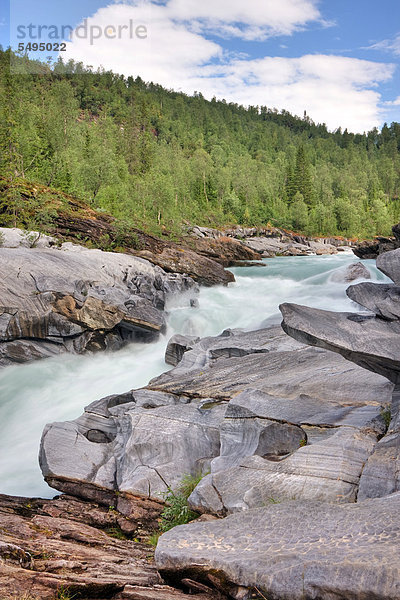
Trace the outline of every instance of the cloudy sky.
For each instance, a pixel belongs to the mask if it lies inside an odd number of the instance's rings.
[[[52,42],[62,40],[62,25],[76,28],[70,40],[66,35],[66,51],[61,52],[65,59],[73,58],[95,67],[101,66],[126,75],[131,75],[191,94],[197,90],[207,98],[217,97],[247,105],[265,105],[272,108],[283,109],[302,116],[305,110],[315,122],[324,123],[332,130],[340,126],[355,132],[363,132],[387,122],[400,121],[400,2],[396,0],[221,0],[71,0],[64,2],[49,0],[11,0],[10,16],[7,12],[8,0],[0,0],[2,11],[0,21],[0,44],[16,49],[19,43],[49,42],[51,24]],[[57,53],[31,51],[29,56],[46,58],[50,53],[56,59]],[[41,39],[38,32],[38,25],[47,25],[49,29],[42,28]]]

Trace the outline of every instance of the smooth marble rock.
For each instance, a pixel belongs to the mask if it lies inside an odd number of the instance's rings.
[[[155,556],[157,566],[164,577],[176,582],[188,577],[202,581],[212,580],[233,598],[247,599],[258,590],[264,598],[292,600],[400,600],[399,558],[400,530],[400,492],[384,498],[373,499],[357,504],[339,505],[302,499],[274,504],[270,502],[260,508],[243,511],[221,520],[206,522],[195,522],[173,528],[159,539]]]
[[[390,322],[370,316],[351,313],[336,313],[293,304],[281,304],[280,309],[284,319],[282,325],[284,331],[299,341],[330,350],[341,354],[349,360],[363,367],[386,377],[394,383],[400,383],[400,321]]]
[[[393,284],[378,284],[367,282],[351,286],[345,291],[350,299],[371,311],[381,318],[392,321],[400,319],[400,287]]]
[[[243,458],[239,464],[223,471],[213,471],[199,483],[189,498],[189,506],[200,513],[207,512],[223,515],[263,505],[269,501],[279,502],[294,499],[315,499],[333,503],[356,502],[359,480],[365,463],[372,452],[377,441],[377,433],[369,429],[365,432],[346,427],[340,427],[330,436],[318,442],[300,447],[289,456],[280,458],[279,456],[264,457],[255,455]]]
[[[175,488],[185,474],[211,473],[229,480],[232,469],[238,469],[241,474],[230,481],[232,495],[226,495],[222,512],[234,510],[236,504],[257,506],[265,500],[254,492],[252,501],[243,498],[247,489],[258,489],[256,482],[268,476],[273,482],[273,489],[284,497],[315,497],[335,501],[340,493],[346,501],[354,501],[357,493],[359,474],[377,439],[385,430],[380,412],[390,403],[393,385],[381,376],[367,372],[338,355],[320,349],[308,348],[287,336],[280,327],[274,326],[253,332],[227,330],[220,336],[201,340],[185,353],[177,367],[151,382],[145,388],[107,397],[87,406],[83,415],[74,421],[49,424],[43,433],[39,460],[44,476],[51,486],[92,499],[117,491],[160,499],[168,487]],[[215,511],[209,494],[201,511]],[[347,464],[353,456],[354,462],[351,481]],[[286,469],[286,485],[280,484]],[[243,466],[243,461],[250,461],[248,468]]]
[[[88,249],[65,242],[61,248],[35,247],[0,247],[0,365],[48,356],[54,353],[67,352],[78,353],[103,349],[116,349],[133,340],[151,340],[165,329],[164,307],[177,294],[182,294],[189,304],[198,291],[197,285],[187,276],[166,273],[141,258]]]

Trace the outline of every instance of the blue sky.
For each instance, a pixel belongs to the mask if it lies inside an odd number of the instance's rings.
[[[17,25],[68,25],[75,27],[87,19],[88,31],[92,28],[96,39],[72,37],[62,55],[97,67],[101,65],[126,75],[137,75],[165,86],[187,92],[200,91],[208,98],[214,96],[245,104],[262,104],[302,115],[304,111],[316,122],[325,122],[331,130],[341,125],[353,131],[364,131],[391,121],[400,121],[400,3],[396,0],[278,0],[148,0],[71,0],[67,3],[53,0],[1,0],[0,43],[4,46],[39,41],[17,33]],[[126,23],[142,27],[140,36],[128,37]],[[44,58],[50,54],[31,51],[30,56]],[[48,41],[43,33],[41,41]]]

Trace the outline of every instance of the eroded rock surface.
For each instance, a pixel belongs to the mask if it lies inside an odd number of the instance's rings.
[[[188,276],[169,274],[141,259],[130,256],[87,249],[67,243],[60,249],[18,247],[14,248],[0,248],[0,365],[30,360],[67,351],[79,353],[90,350],[107,349],[116,349],[132,339],[152,340],[165,326],[164,310],[166,302],[176,294],[186,293],[188,304],[197,294],[197,286]]]
[[[172,370],[151,381],[147,388],[109,397],[91,404],[80,418],[73,421],[48,425],[43,434],[40,455],[42,471],[49,484],[63,491],[93,498],[93,489],[98,490],[97,498],[118,491],[160,498],[169,486],[176,487],[184,474],[210,473],[197,487],[190,500],[192,506],[200,512],[213,512],[220,515],[252,506],[261,506],[271,495],[281,500],[295,497],[324,499],[335,502],[355,501],[357,494],[360,474],[365,463],[385,429],[381,413],[391,400],[393,385],[385,379],[346,362],[342,357],[322,350],[305,347],[284,334],[279,325],[253,332],[228,330],[218,337],[204,338],[185,351],[179,364]]]
[[[207,581],[211,578],[220,588],[227,591],[232,598],[249,599],[252,593],[261,592],[259,597],[289,600],[365,600],[400,600],[400,587],[398,553],[400,541],[400,492],[387,497],[354,504],[343,505],[303,500],[274,504],[270,503],[261,508],[248,510],[217,521],[184,525],[175,528],[160,537],[155,556],[157,566],[167,580],[176,582],[186,577]]]
[[[106,507],[65,496],[50,500],[22,498],[0,495],[0,595],[1,599],[53,600],[60,597],[87,599],[91,598],[119,600],[180,600],[188,597],[183,592],[170,587],[162,580],[153,562],[153,549],[148,540],[157,523],[157,519],[162,508],[161,504],[135,499],[136,513],[130,518],[123,517],[112,506]],[[205,587],[206,593],[200,593],[199,600],[217,600],[220,596]]]
[[[286,303],[280,307],[284,318],[283,329],[297,340],[338,352],[348,359],[372,371],[383,375],[396,385],[392,401],[385,412],[388,429],[386,435],[379,440],[366,462],[360,479],[358,500],[385,496],[400,489],[399,461],[400,441],[400,315],[399,306],[400,260],[400,248],[378,256],[377,267],[393,280],[394,284],[375,284],[367,282],[352,286],[348,290],[349,297],[374,313],[366,316],[349,313],[334,313]]]

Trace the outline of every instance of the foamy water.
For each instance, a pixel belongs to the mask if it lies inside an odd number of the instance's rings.
[[[165,348],[168,340],[174,333],[194,334],[200,336],[217,335],[227,328],[255,329],[262,324],[280,321],[279,303],[292,302],[335,311],[350,311],[361,310],[344,294],[348,284],[334,282],[332,276],[357,260],[352,254],[330,256],[286,257],[265,260],[266,268],[250,267],[233,269],[237,282],[226,287],[202,288],[197,309],[180,306],[178,298],[170,308],[167,334],[151,345],[133,344],[118,352],[81,356],[65,355],[28,364],[3,368],[0,373],[0,493],[29,496],[52,497],[55,492],[43,481],[37,458],[41,434],[44,426],[47,422],[68,420],[78,417],[86,405],[99,398],[146,385],[150,379],[168,369],[164,361]],[[362,261],[370,270],[373,280],[384,282],[388,279],[376,269],[374,261]]]

